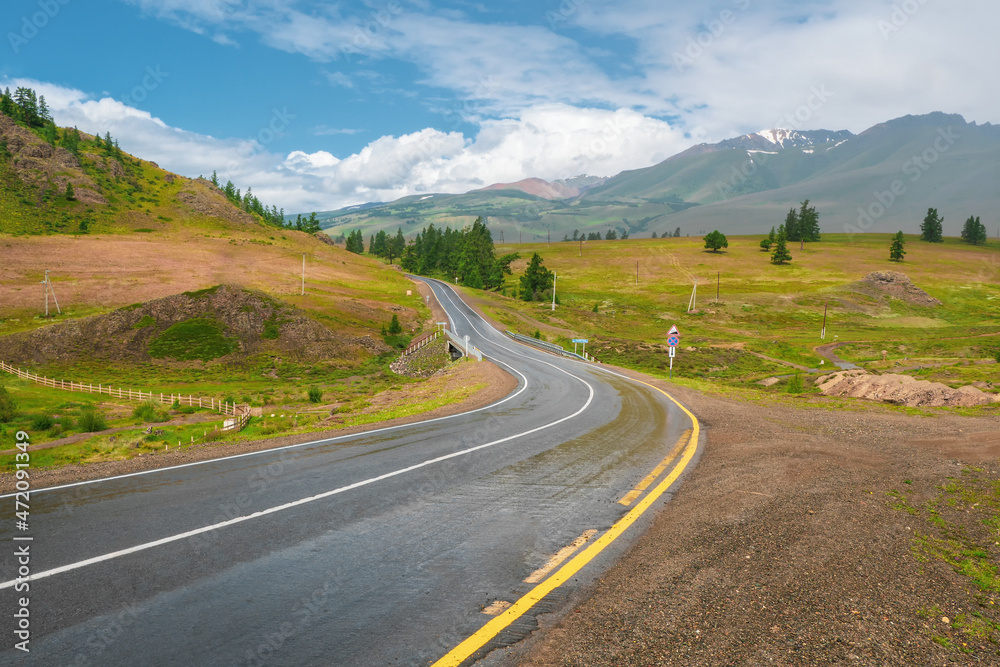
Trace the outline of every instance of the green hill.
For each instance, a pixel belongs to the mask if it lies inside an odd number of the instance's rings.
[[[874,126],[857,136],[845,131],[771,131],[727,140],[718,144],[696,146],[655,166],[624,172],[574,199],[550,201],[512,190],[477,191],[463,195],[426,195],[405,198],[391,203],[353,207],[317,215],[322,225],[332,236],[360,228],[364,235],[382,230],[412,234],[427,224],[462,226],[483,215],[497,240],[559,240],[574,230],[586,233],[612,228],[638,236],[673,232],[678,226],[684,234],[701,235],[716,228],[728,234],[759,234],[782,222],[789,208],[808,198],[818,207],[824,233],[892,232],[899,229],[915,234],[928,208],[937,208],[946,219],[945,235],[958,236],[961,222],[971,215],[981,215],[999,207],[1000,195],[994,185],[1000,176],[1000,127],[967,123],[961,116],[934,113],[897,119]],[[991,220],[986,228],[997,229]]]

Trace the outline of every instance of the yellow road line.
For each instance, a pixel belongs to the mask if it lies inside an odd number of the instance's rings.
[[[678,455],[682,448],[684,443],[690,436],[692,430],[686,430],[680,437],[673,449],[653,471],[632,490],[625,495],[618,503],[627,506],[631,505],[641,494],[648,487],[662,474],[672,460]]]
[[[569,545],[562,549],[550,558],[546,565],[534,572],[523,581],[526,583],[537,583],[544,579],[547,575],[598,533],[597,529],[591,529],[586,531]]]
[[[660,391],[690,417],[693,425],[692,434],[681,459],[670,474],[663,480],[621,519],[587,548],[575,556],[553,575],[537,585],[505,611],[489,621],[480,629],[432,665],[432,667],[457,667],[528,611],[548,594],[570,579],[612,543],[645,513],[649,508],[681,475],[694,457],[700,433],[700,425],[695,415],[665,391],[639,380],[634,380]]]

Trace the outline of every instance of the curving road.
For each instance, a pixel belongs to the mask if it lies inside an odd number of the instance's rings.
[[[454,330],[519,379],[518,389],[502,401],[478,411],[422,423],[124,477],[31,492],[31,544],[29,592],[14,592],[18,567],[15,551],[14,499],[6,495],[0,537],[7,546],[0,557],[3,628],[0,665],[464,665],[533,631],[536,614],[561,610],[571,596],[612,562],[640,532],[686,465],[696,456],[698,426],[689,413],[661,392],[598,367],[519,346],[491,328],[443,283],[428,281],[448,315]],[[14,610],[20,597],[30,597],[30,654],[14,650]],[[551,559],[560,551],[567,559],[560,570]],[[618,502],[639,484],[628,505]]]

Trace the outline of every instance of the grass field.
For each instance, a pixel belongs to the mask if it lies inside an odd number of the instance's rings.
[[[823,242],[790,247],[793,261],[777,267],[759,247],[760,237],[731,237],[726,252],[705,251],[701,237],[583,243],[562,243],[500,246],[497,253],[520,252],[521,260],[513,265],[515,282],[533,252],[539,252],[548,268],[556,272],[559,304],[553,313],[550,303],[530,303],[490,293],[483,296],[487,313],[513,330],[529,334],[538,328],[546,339],[573,350],[572,338],[589,338],[588,351],[599,359],[666,375],[666,335],[671,325],[677,325],[682,335],[673,377],[745,383],[792,369],[747,353],[752,352],[815,369],[823,359],[814,351],[821,343],[846,342],[837,354],[854,362],[881,360],[881,350],[887,350],[888,366],[913,363],[972,364],[961,368],[963,379],[997,378],[997,365],[989,365],[1000,350],[1000,252],[997,240],[976,248],[951,238],[943,244],[928,244],[908,236],[906,262],[889,262],[890,235],[824,235]],[[854,285],[872,271],[904,272],[917,286],[943,302],[941,306],[923,307],[857,290]],[[696,278],[698,283],[697,312],[686,312]],[[827,334],[824,341],[820,336],[827,304]]]

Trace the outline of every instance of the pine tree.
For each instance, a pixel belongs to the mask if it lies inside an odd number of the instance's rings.
[[[554,283],[554,274],[544,267],[542,259],[538,253],[534,253],[524,274],[520,279],[520,292],[522,300],[527,301],[535,300],[536,296],[552,288]]]
[[[75,201],[75,194],[73,186],[71,182],[67,181],[65,192],[64,196],[67,201]]]
[[[773,225],[768,236],[760,241],[760,246],[762,251],[769,252],[771,248],[774,244],[776,240],[776,235],[775,228]]]
[[[776,241],[776,246],[771,256],[772,263],[780,265],[787,261],[791,261],[792,257],[787,249],[787,235],[783,225],[779,228],[779,232]]]
[[[393,314],[389,325],[387,331],[388,335],[400,335],[403,331],[402,327],[396,314]]]
[[[617,240],[618,236],[616,230],[612,229],[609,229],[606,233],[605,238],[605,240]]]
[[[816,242],[820,241],[819,215],[816,210],[815,206],[809,206],[810,201],[807,199],[801,203],[801,208],[798,214],[798,228],[800,236],[800,240],[804,242]]]
[[[798,214],[794,208],[792,208],[787,215],[783,226],[784,226],[786,237],[786,241],[798,241],[802,238],[799,223]]]
[[[937,243],[943,243],[943,223],[944,219],[939,217],[937,209],[933,208],[929,208],[924,220],[920,227],[921,231],[920,239],[923,241]]]
[[[904,249],[904,239],[903,232],[900,230],[894,235],[890,249],[890,261],[902,261],[906,253]]]
[[[979,217],[970,216],[965,223],[961,233],[961,237],[964,241],[973,245],[978,245],[987,241],[987,235],[985,227],[981,222]]]
[[[681,233],[680,227],[677,227],[674,232],[673,237],[678,238],[680,237]]]
[[[396,236],[386,243],[386,248],[390,264],[392,264],[394,258],[401,257],[406,247],[405,239],[400,228],[398,228]],[[492,247],[492,239],[490,239],[491,245]]]

